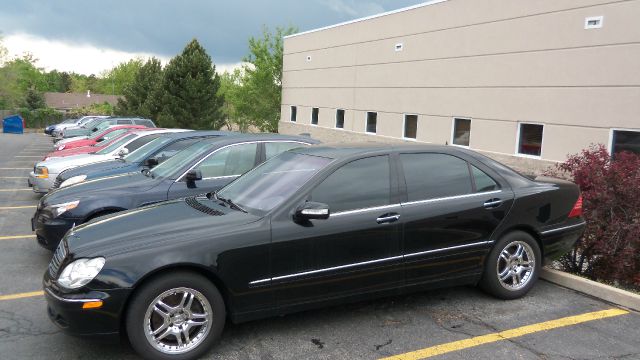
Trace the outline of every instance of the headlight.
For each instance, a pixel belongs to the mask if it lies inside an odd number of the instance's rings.
[[[103,267],[105,263],[105,259],[102,256],[97,258],[89,259],[79,259],[66,266],[59,276],[57,282],[63,287],[69,289],[77,289],[87,284],[96,277]]]
[[[57,150],[59,151],[64,150],[65,146],[64,144],[60,146],[59,146]]]
[[[57,217],[64,213],[77,207],[79,203],[79,200],[74,201],[60,204],[56,204],[47,206],[47,210],[51,211],[53,213],[54,217]]]
[[[43,178],[45,179],[49,177],[49,175],[48,168],[45,166],[37,166],[36,169],[35,173],[37,178]],[[46,158],[45,159],[46,161]]]
[[[70,178],[64,181],[60,184],[60,188],[66,187],[69,186],[83,182],[87,177],[87,175],[79,175]]]

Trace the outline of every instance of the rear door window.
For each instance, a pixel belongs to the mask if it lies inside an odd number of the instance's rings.
[[[447,197],[472,193],[472,184],[468,166],[466,161],[451,155],[434,153],[416,153],[414,154],[401,154],[400,157],[404,171],[405,178],[407,189],[408,201],[416,201]]]
[[[251,169],[255,166],[257,150],[257,143],[248,143],[233,145],[219,150],[202,162],[195,168],[200,170],[203,178],[212,178],[217,177],[241,175]]]
[[[472,165],[471,167],[474,180],[476,188],[476,192],[484,192],[498,190],[499,188],[498,184],[488,175],[481,170]]]
[[[388,155],[359,159],[344,165],[330,175],[312,191],[311,196],[312,201],[328,204],[332,213],[388,205],[390,204],[390,171]]]

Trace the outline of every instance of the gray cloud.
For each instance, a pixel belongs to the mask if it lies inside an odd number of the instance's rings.
[[[110,0],[106,1],[86,0],[66,0],[62,1],[40,0],[0,0],[0,30],[3,34],[26,33],[52,40],[60,40],[71,43],[86,44],[130,52],[146,52],[166,56],[172,56],[179,52],[188,41],[195,37],[204,45],[217,63],[232,63],[240,61],[247,51],[247,38],[260,34],[263,24],[270,27],[293,25],[303,31],[325,26],[384,11],[420,3],[420,0],[258,0],[225,2],[210,0]]]

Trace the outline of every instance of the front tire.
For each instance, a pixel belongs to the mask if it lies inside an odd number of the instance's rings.
[[[205,354],[221,336],[226,317],[225,305],[220,292],[208,279],[196,273],[182,271],[160,276],[143,285],[135,294],[126,313],[126,328],[131,345],[139,355],[147,359],[195,360]]]
[[[522,231],[513,231],[502,237],[495,245],[485,260],[483,275],[479,285],[486,292],[499,298],[507,300],[520,298],[527,294],[534,285],[538,278],[541,266],[541,252],[538,243],[530,234]]]

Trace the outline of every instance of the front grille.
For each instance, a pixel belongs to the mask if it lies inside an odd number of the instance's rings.
[[[49,273],[52,278],[55,278],[57,275],[59,270],[67,255],[67,251],[64,245],[64,238],[59,244],[50,262],[49,267]]]
[[[62,182],[61,176],[59,175],[58,175],[55,180],[53,185],[52,188],[55,189],[59,188]]]
[[[189,198],[185,198],[185,203],[195,209],[209,215],[214,216],[220,216],[225,215],[225,213],[211,208],[199,202],[196,197],[187,197]]]

